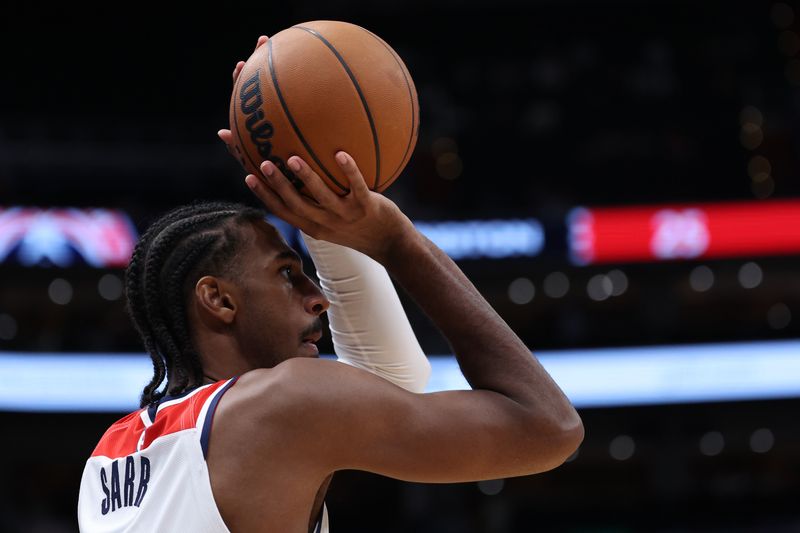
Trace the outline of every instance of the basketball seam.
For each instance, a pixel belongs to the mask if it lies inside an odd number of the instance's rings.
[[[418,125],[416,118],[416,108],[410,83],[404,65],[394,50],[382,39],[365,28],[361,28],[368,34],[374,38],[388,50],[397,63],[406,83],[409,94],[409,99],[412,107],[411,118],[412,122],[411,133],[404,155],[395,171],[382,183],[385,183],[395,177],[401,170],[406,160],[414,138],[416,129]],[[376,184],[377,189],[380,184]]]
[[[268,51],[268,66],[275,91],[285,115],[290,123],[296,134],[308,153],[330,180],[345,193],[349,192],[349,189],[339,183],[322,163],[307,142],[289,110],[287,105],[284,99],[278,83],[277,76],[274,70],[272,51],[272,40],[267,41]]]
[[[344,68],[359,96],[367,116],[374,142],[376,166],[373,190],[377,188],[380,178],[380,147],[377,132],[372,115],[365,97],[358,82],[350,68],[343,57],[335,47],[317,31],[303,26],[294,26],[294,28],[304,30],[317,38],[326,45],[335,56]]]

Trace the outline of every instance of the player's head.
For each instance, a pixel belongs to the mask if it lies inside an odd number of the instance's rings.
[[[237,204],[215,202],[193,204],[175,209],[154,222],[137,243],[126,273],[126,291],[129,313],[154,364],[154,377],[143,391],[141,402],[144,406],[167,394],[177,394],[199,385],[203,379],[203,361],[216,354],[204,353],[203,340],[215,335],[225,337],[237,353],[237,370],[272,366],[288,358],[302,354],[303,340],[317,336],[321,325],[318,317],[329,305],[314,283],[303,274],[297,254],[289,248],[274,228],[266,222],[263,211]],[[163,392],[157,390],[166,377],[168,385]]]

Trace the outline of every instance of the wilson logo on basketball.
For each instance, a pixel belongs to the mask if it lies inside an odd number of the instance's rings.
[[[260,76],[260,69],[258,69],[251,78],[243,82],[240,91],[239,95],[241,110],[247,117],[245,125],[250,135],[252,141],[257,148],[259,154],[265,159],[270,159],[272,150],[272,144],[270,140],[273,136],[274,130],[272,123],[267,120],[261,108],[263,101],[259,78]]]
[[[246,116],[245,127],[250,134],[251,140],[262,159],[272,161],[298,190],[304,188],[304,183],[287,168],[283,160],[272,153],[273,147],[271,139],[274,133],[273,124],[267,120],[262,107],[264,102],[260,85],[260,69],[257,69],[253,76],[242,83],[239,93],[240,106],[242,113]],[[240,157],[242,164],[246,167],[244,160]],[[237,153],[239,148],[237,145]]]

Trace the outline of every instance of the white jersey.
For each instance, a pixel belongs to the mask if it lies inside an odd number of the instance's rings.
[[[157,405],[131,413],[111,426],[103,436],[86,464],[81,482],[78,506],[78,519],[81,532],[160,532],[229,533],[216,505],[211,488],[206,459],[212,420],[219,399],[237,380],[233,378],[202,386],[178,397],[166,397]],[[327,511],[323,505],[323,514],[314,532],[328,533]]]

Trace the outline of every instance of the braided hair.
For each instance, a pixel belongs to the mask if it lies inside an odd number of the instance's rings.
[[[241,227],[244,223],[264,220],[265,212],[238,204],[218,202],[203,202],[180,207],[167,213],[153,223],[140,239],[135,248],[125,276],[125,284],[128,312],[153,362],[154,376],[144,389],[141,398],[141,407],[152,404],[167,394],[179,394],[200,385],[203,373],[199,355],[192,342],[187,317],[187,302],[191,291],[199,278],[206,275],[222,276],[235,274],[234,260],[242,241]],[[157,390],[166,377],[167,385],[163,391]]]

